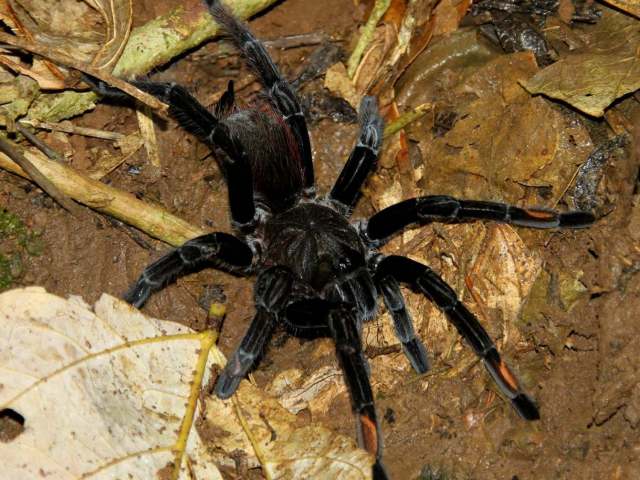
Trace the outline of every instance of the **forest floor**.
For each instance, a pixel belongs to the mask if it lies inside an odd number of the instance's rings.
[[[386,464],[393,479],[640,479],[640,209],[637,185],[640,153],[637,136],[609,158],[598,193],[601,203],[596,224],[583,230],[536,231],[492,224],[431,225],[401,237],[384,248],[386,253],[399,252],[423,259],[446,278],[480,318],[540,408],[541,421],[524,422],[497,393],[485,371],[441,314],[413,293],[407,292],[418,332],[430,352],[433,373],[417,377],[395,344],[385,348],[388,315],[380,316],[365,333],[365,347],[371,356],[372,381],[383,432]],[[419,83],[422,77],[408,70],[396,93],[400,110],[427,101],[457,111],[459,122],[503,119],[500,149],[509,152],[508,139],[534,150],[551,137],[521,118],[544,118],[558,136],[570,136],[576,157],[541,182],[527,182],[511,171],[514,154],[501,164],[463,168],[455,156],[467,148],[461,129],[443,145],[442,138],[454,130],[435,133],[437,116],[432,114],[414,123],[407,129],[414,187],[392,161],[382,161],[353,216],[366,217],[392,201],[420,194],[441,194],[568,209],[572,206],[562,195],[576,169],[596,147],[613,136],[605,121],[588,118],[565,106],[540,97],[528,97],[518,115],[460,108],[462,99],[447,97],[447,85],[463,83],[446,70],[437,89]],[[0,170],[0,204],[39,236],[37,254],[24,256],[20,274],[11,286],[39,285],[60,296],[80,295],[91,304],[104,292],[120,296],[147,265],[170,247],[117,221],[93,212],[84,220],[76,219],[30,182]],[[154,203],[207,230],[231,232],[224,181],[215,160],[196,139],[170,122],[157,129],[161,169],[148,166],[143,148],[102,181]],[[253,281],[209,270],[188,276],[153,296],[144,309],[148,315],[202,329],[210,299],[226,302],[227,314],[220,336],[220,349],[229,355],[240,340],[253,315]],[[357,6],[350,0],[288,0],[275,5],[249,23],[258,38],[275,39],[288,35],[321,32],[349,51],[359,25],[368,17],[367,1]],[[224,89],[228,80],[245,78],[248,72],[237,56],[219,56],[217,42],[210,42],[174,61],[153,78],[185,84],[201,99]],[[338,369],[331,342],[301,340],[277,333],[254,376],[257,386],[268,391],[279,374],[296,368],[308,377],[321,368]],[[348,155],[358,127],[349,114],[335,118],[322,111],[311,118],[310,127],[319,191],[327,192]],[[340,387],[325,406],[300,410],[300,422],[319,421],[333,430],[352,437],[355,430],[346,391]],[[73,120],[76,125],[129,134],[137,128],[136,114],[130,107],[102,102],[93,111]],[[80,171],[89,167],[102,141],[72,134],[57,146],[72,151],[70,165]],[[270,51],[286,75],[294,78],[315,46]],[[142,24],[172,5],[173,1],[135,2],[135,23]],[[495,56],[483,60],[485,75],[498,75],[501,69],[526,70],[515,53],[509,65]],[[631,95],[615,105],[629,119],[639,119],[640,102]],[[305,83],[300,93],[308,98],[322,91],[322,80]],[[228,478],[263,478],[259,468],[243,474],[225,469]],[[255,81],[241,88],[236,97],[248,98],[259,89]],[[56,146],[56,136],[50,133],[42,138]]]

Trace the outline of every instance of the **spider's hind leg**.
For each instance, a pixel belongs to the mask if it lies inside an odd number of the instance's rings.
[[[405,282],[424,295],[438,306],[478,356],[502,393],[507,397],[520,416],[527,420],[539,420],[539,413],[537,407],[528,395],[522,391],[516,378],[502,359],[495,345],[476,317],[460,302],[452,288],[438,275],[427,266],[405,257],[397,256],[389,256],[382,259],[378,264],[376,274],[381,277],[391,276],[401,282]]]
[[[382,451],[382,438],[376,415],[372,391],[369,379],[368,365],[362,349],[362,341],[355,310],[347,305],[341,305],[329,313],[329,328],[335,343],[336,353],[344,373],[344,378],[350,394],[352,409],[356,416],[358,445],[376,457],[376,462],[373,468],[373,480],[384,480],[388,478],[381,461]]]
[[[123,299],[138,308],[144,304],[152,293],[159,290],[180,276],[198,271],[208,267],[213,267],[234,273],[243,273],[249,269],[253,260],[253,254],[249,246],[234,236],[224,233],[218,232],[200,236],[186,242],[181,246],[166,254],[145,268],[138,280],[124,295]]]

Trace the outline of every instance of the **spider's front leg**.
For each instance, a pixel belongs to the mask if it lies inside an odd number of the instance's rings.
[[[384,241],[413,223],[424,223],[438,221],[466,221],[479,219],[497,221],[519,226],[534,228],[583,228],[592,224],[595,219],[593,214],[582,211],[558,212],[552,210],[533,208],[521,208],[497,202],[470,200],[462,200],[442,195],[433,195],[409,199],[386,208],[371,217],[364,228],[365,237],[377,244]]]
[[[232,135],[227,125],[201,104],[183,87],[174,83],[162,83],[136,80],[129,83],[157,98],[169,105],[169,113],[183,128],[197,137],[212,148],[216,148],[222,151],[221,165],[228,186],[229,204],[232,222],[235,227],[245,232],[252,231],[256,225],[257,219],[254,197],[253,178],[248,152],[236,136]],[[115,98],[124,98],[126,94],[96,78],[84,74],[83,79],[98,93],[104,96]],[[231,109],[234,101],[233,82],[229,82],[227,89],[213,110],[220,114]]]
[[[357,429],[357,435],[359,446],[375,456],[376,462],[373,468],[373,480],[384,480],[388,478],[381,460],[382,454],[382,438],[376,415],[372,391],[369,379],[368,365],[362,349],[362,341],[355,309],[347,305],[340,305],[329,313],[329,328],[335,343],[336,353],[344,373],[344,378],[350,394],[352,409],[356,415]]]
[[[359,107],[360,125],[360,131],[358,140],[330,193],[329,197],[345,206],[350,210],[354,207],[359,196],[361,188],[369,174],[375,167],[383,136],[383,122],[378,110],[378,106],[375,97],[364,96]]]
[[[438,275],[429,267],[405,257],[397,256],[389,256],[381,259],[377,265],[376,276],[381,278],[392,277],[398,281],[406,283],[435,303],[438,308],[444,312],[448,320],[455,326],[459,333],[468,343],[481,360],[500,390],[511,402],[516,411],[526,420],[539,420],[539,413],[537,407],[527,394],[522,391],[515,376],[501,358],[495,345],[476,317],[459,300],[452,288]]]
[[[253,252],[247,244],[232,235],[220,232],[216,232],[197,237],[186,242],[181,246],[164,255],[146,268],[137,281],[124,296],[124,300],[138,308],[144,304],[152,293],[159,290],[180,276],[198,271],[208,267],[218,268],[232,273],[243,274],[249,270],[253,261]]]
[[[239,347],[232,355],[217,380],[214,391],[219,398],[225,399],[230,397],[237,389],[240,382],[254,366],[261,355],[272,333],[280,314],[284,309],[289,301],[295,275],[288,269],[283,267],[272,267],[258,274],[254,289],[254,294],[256,306],[256,314]]]

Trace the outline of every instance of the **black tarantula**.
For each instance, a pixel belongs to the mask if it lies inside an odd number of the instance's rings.
[[[520,387],[478,319],[459,300],[451,287],[430,267],[401,256],[385,256],[377,249],[395,234],[415,223],[471,221],[479,218],[533,228],[581,228],[595,221],[591,213],[576,211],[561,214],[550,210],[520,208],[500,203],[457,199],[439,194],[409,199],[376,213],[369,220],[348,221],[363,184],[375,166],[382,139],[383,124],[374,98],[365,96],[360,106],[360,134],[350,155],[329,195],[316,196],[310,143],[306,122],[297,97],[262,45],[241,22],[232,16],[217,0],[205,0],[212,16],[226,31],[263,86],[265,99],[259,108],[236,110],[232,82],[212,112],[197,102],[181,85],[136,81],[131,83],[168,103],[172,115],[187,130],[211,147],[218,157],[227,182],[232,223],[238,235],[216,232],[192,239],[148,266],[124,298],[138,308],[155,292],[181,275],[210,267],[241,275],[257,274],[255,289],[256,314],[243,340],[216,381],[215,392],[219,398],[229,398],[260,357],[277,324],[296,336],[333,338],[356,417],[358,444],[376,457],[373,473],[375,479],[387,478],[382,462],[382,442],[361,338],[362,324],[376,316],[378,294],[382,295],[405,354],[418,374],[428,371],[429,365],[424,345],[416,336],[399,287],[402,282],[435,303],[477,354],[502,393],[525,420],[539,419],[538,407]],[[110,88],[97,83],[96,89],[110,95]]]

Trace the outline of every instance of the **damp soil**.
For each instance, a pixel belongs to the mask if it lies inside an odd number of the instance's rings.
[[[436,374],[421,380],[406,368],[406,378],[390,384],[373,382],[384,437],[386,465],[393,479],[623,479],[640,478],[640,274],[640,211],[637,206],[638,152],[631,148],[607,168],[607,195],[614,201],[611,209],[592,227],[582,231],[520,232],[526,246],[540,254],[552,280],[565,271],[579,271],[586,292],[569,312],[555,306],[551,296],[517,345],[499,342],[515,369],[525,373],[527,387],[540,406],[541,421],[526,423],[492,390],[485,371],[460,344],[448,355],[452,333],[424,336]],[[44,251],[38,256],[25,256],[24,273],[14,285],[40,285],[60,296],[80,295],[91,304],[104,292],[117,296],[124,292],[146,265],[167,250],[168,246],[112,219],[94,213],[79,222],[29,182],[0,171],[0,202],[18,216],[33,231],[40,232]],[[158,171],[147,165],[143,149],[103,180],[148,201],[161,204],[173,213],[208,230],[230,231],[225,187],[219,168],[204,146],[169,121],[158,129],[162,166]],[[210,270],[186,277],[152,297],[145,309],[147,314],[202,329],[206,319],[204,304],[212,291],[226,302],[227,314],[220,337],[220,347],[227,355],[237,345],[253,314],[252,282]],[[349,51],[355,30],[368,12],[350,0],[289,0],[276,5],[250,23],[258,38],[275,39],[291,34],[322,32]],[[176,81],[189,86],[199,99],[222,90],[230,78],[244,78],[249,74],[236,56],[220,58],[214,42],[186,55],[156,74],[156,79]],[[310,124],[319,189],[325,192],[335,178],[355,136],[357,126],[320,115]],[[319,365],[336,365],[330,347],[323,356],[309,355],[315,344],[277,334],[254,377],[259,386],[267,386],[278,372],[294,367],[310,372]],[[137,129],[135,114],[126,107],[101,103],[93,112],[75,120],[78,125],[129,133]],[[355,432],[347,395],[343,393],[334,400],[328,413],[310,419],[308,412],[301,412],[301,423],[313,419],[349,436]],[[287,76],[294,77],[314,46],[271,51]],[[82,170],[91,164],[91,149],[103,145],[97,140],[71,136],[71,165]],[[174,2],[136,2],[136,22],[143,23]],[[375,203],[366,193],[354,215],[372,214]],[[236,93],[248,99],[259,88],[254,81]],[[436,373],[464,361],[468,366],[450,375]],[[378,173],[383,180],[398,175],[390,168]],[[404,362],[398,352],[382,353],[393,361]],[[305,86],[305,92],[321,91],[321,82]],[[260,471],[251,471],[248,478],[261,478]],[[224,472],[230,478],[240,478],[236,472]],[[460,194],[456,190],[436,193]]]

